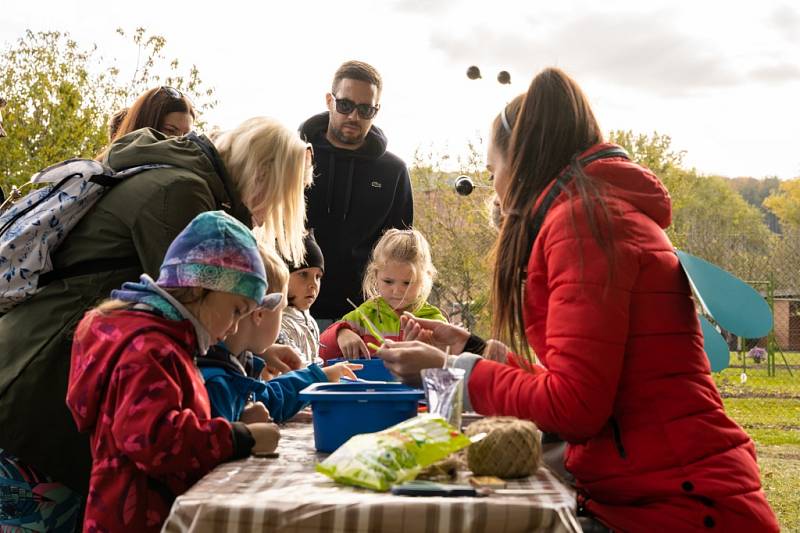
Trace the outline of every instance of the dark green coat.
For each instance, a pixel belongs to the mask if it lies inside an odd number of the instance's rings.
[[[78,224],[53,256],[54,272],[83,264],[79,270],[96,272],[53,281],[42,291],[0,318],[0,446],[55,479],[86,495],[91,462],[88,436],[79,434],[65,403],[73,331],[85,311],[109,296],[110,291],[128,280],[136,280],[143,271],[157,279],[160,264],[171,241],[197,214],[211,210],[224,209],[247,225],[251,225],[250,214],[243,205],[215,149],[205,137],[192,135],[180,138],[167,138],[154,130],[144,129],[125,136],[115,142],[105,160],[112,168],[119,169],[147,163],[166,163],[176,167],[150,170],[134,176],[108,191]],[[120,264],[97,273],[97,259]]]

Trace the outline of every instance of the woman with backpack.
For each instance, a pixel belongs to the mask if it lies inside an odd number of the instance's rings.
[[[108,133],[111,144],[121,137],[139,129],[149,127],[157,130],[168,136],[179,136],[184,135],[192,131],[196,117],[196,112],[190,99],[178,89],[168,86],[163,86],[156,88],[150,89],[139,96],[130,107],[122,109],[113,114],[109,121]],[[100,158],[105,155],[106,148]]]
[[[465,407],[486,415],[508,415],[534,421],[542,431],[557,434],[568,443],[565,466],[576,480],[578,511],[616,531],[778,531],[778,524],[762,490],[753,441],[724,411],[703,347],[703,338],[688,283],[664,230],[671,222],[671,197],[654,174],[629,160],[617,146],[602,143],[602,134],[582,90],[559,69],[546,69],[535,77],[528,90],[505,107],[494,121],[487,161],[505,218],[496,244],[493,289],[493,335],[508,342],[513,350],[502,363],[481,357],[483,342],[457,326],[405,317],[405,342],[388,342],[378,354],[392,371],[408,381],[419,381],[419,370],[449,363],[465,370]],[[462,355],[449,359],[441,349],[415,340],[423,330],[433,343]]]
[[[199,213],[221,209],[253,229],[261,242],[275,245],[283,256],[296,261],[302,260],[305,206],[304,189],[311,181],[311,153],[295,132],[268,118],[251,118],[232,130],[217,135],[213,140],[193,133],[180,137],[169,137],[153,129],[141,129],[117,139],[106,153],[102,162],[116,170],[147,164],[162,164],[170,166],[144,171],[112,187],[83,217],[52,255],[53,268],[42,290],[0,317],[0,445],[6,457],[17,456],[9,470],[32,473],[36,480],[58,482],[85,497],[91,463],[88,436],[79,434],[65,403],[73,330],[85,312],[126,280],[135,280],[141,272],[157,277],[166,249],[179,232]],[[4,480],[0,470],[0,497],[25,474]]]

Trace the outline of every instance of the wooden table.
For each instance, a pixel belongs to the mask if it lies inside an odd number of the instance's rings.
[[[534,476],[509,482],[507,488],[528,489],[531,493],[516,496],[494,495],[487,497],[403,497],[340,485],[314,471],[314,465],[327,456],[314,451],[312,424],[292,422],[283,427],[278,458],[270,459],[253,457],[220,465],[175,501],[163,532],[218,532],[271,531],[304,533],[319,532],[479,532],[580,531],[574,516],[576,494],[545,468],[541,468]]]

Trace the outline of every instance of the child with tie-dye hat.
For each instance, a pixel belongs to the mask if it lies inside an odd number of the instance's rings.
[[[84,523],[84,531],[159,531],[175,498],[221,462],[275,449],[279,436],[278,427],[268,423],[244,424],[211,417],[208,395],[194,360],[212,345],[236,331],[239,320],[257,307],[276,308],[284,301],[282,292],[270,293],[260,252],[249,229],[225,213],[219,211],[200,214],[177,236],[166,253],[157,282],[144,274],[138,283],[125,283],[120,290],[112,291],[112,298],[86,314],[75,332],[67,397],[67,404],[80,431],[90,433],[93,462]]]
[[[211,406],[211,415],[223,417],[231,421],[255,422],[265,421],[270,417],[280,424],[293,416],[307,404],[298,399],[299,392],[313,383],[330,381],[337,382],[344,376],[355,379],[353,371],[360,369],[362,365],[350,365],[343,363],[322,368],[314,363],[305,368],[288,372],[267,381],[262,380],[266,363],[260,356],[273,345],[281,328],[282,316],[287,303],[285,298],[279,305],[271,308],[259,307],[240,321],[238,331],[210,348],[204,356],[197,358],[196,362],[203,375]],[[289,276],[289,271],[277,252],[270,250],[261,250],[270,290],[286,295]]]

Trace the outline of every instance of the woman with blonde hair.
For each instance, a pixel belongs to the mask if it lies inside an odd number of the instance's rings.
[[[81,495],[86,495],[91,461],[88,438],[79,434],[65,404],[65,399],[73,330],[84,313],[112,290],[126,281],[136,280],[141,272],[157,277],[168,246],[197,214],[220,209],[254,229],[264,245],[274,246],[293,263],[302,261],[305,203],[303,189],[311,183],[312,169],[311,151],[296,133],[270,118],[251,118],[232,130],[216,135],[214,141],[196,133],[171,138],[153,129],[141,129],[117,139],[102,160],[116,170],[149,163],[170,165],[145,171],[115,186],[101,198],[77,225],[52,256],[53,272],[40,280],[41,291],[0,318],[0,443],[0,447],[51,481],[64,484]],[[271,366],[284,370],[302,365],[299,358],[287,361],[271,361]]]

